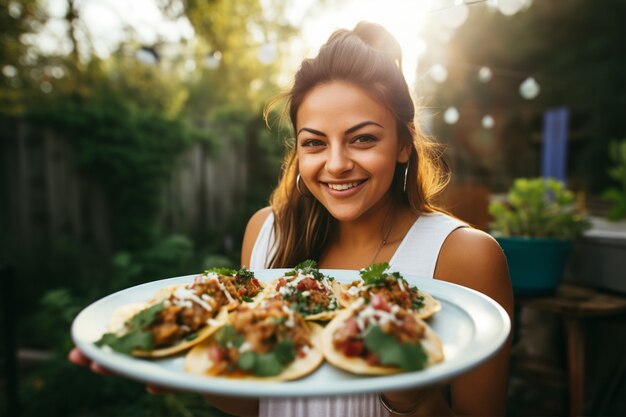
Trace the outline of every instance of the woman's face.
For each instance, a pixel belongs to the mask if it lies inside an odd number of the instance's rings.
[[[397,162],[405,163],[408,159],[408,147],[401,148],[397,135],[396,119],[387,109],[364,90],[348,82],[336,81],[316,86],[306,94],[297,112],[296,139],[300,178],[316,199],[339,221],[354,221],[384,206],[390,195],[390,188]]]

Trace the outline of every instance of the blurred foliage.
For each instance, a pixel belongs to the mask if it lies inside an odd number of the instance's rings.
[[[521,178],[516,180],[508,193],[505,201],[494,201],[489,206],[489,212],[494,218],[492,226],[493,233],[501,236],[547,237],[565,239],[572,239],[580,236],[585,229],[589,227],[589,223],[584,212],[578,208],[575,194],[564,187],[563,183],[553,179],[535,178],[529,179]]]
[[[626,140],[619,142],[611,142],[609,148],[609,154],[612,162],[608,171],[608,175],[615,181],[616,185],[607,189],[603,194],[604,199],[608,201],[612,204],[612,209],[606,214],[609,220],[617,221],[626,217]]]
[[[162,189],[176,163],[176,156],[186,146],[198,140],[208,140],[211,134],[194,128],[180,119],[169,120],[164,115],[153,110],[146,110],[120,95],[115,95],[103,89],[89,101],[53,100],[30,110],[26,117],[32,123],[53,127],[69,141],[75,152],[75,162],[78,170],[103,187],[111,209],[113,239],[120,248],[141,248],[157,236],[154,227],[155,217],[162,204]]]
[[[142,46],[136,33],[129,27],[124,41],[106,58],[97,57],[81,18],[81,2],[68,0],[65,16],[55,18],[66,30],[68,50],[54,55],[41,50],[31,35],[38,33],[49,18],[43,0],[0,1],[0,54],[3,72],[0,76],[0,116],[5,120],[18,118],[39,129],[50,128],[70,143],[77,172],[102,188],[112,221],[110,253],[90,242],[64,235],[42,236],[22,245],[16,237],[0,234],[0,261],[8,260],[15,265],[15,307],[19,346],[40,349],[53,354],[49,361],[22,370],[21,398],[22,416],[222,416],[200,396],[183,394],[149,396],[142,385],[122,378],[105,378],[68,363],[66,356],[71,346],[69,327],[78,310],[107,294],[148,281],[195,273],[212,266],[238,267],[240,237],[250,214],[266,204],[269,194],[277,179],[282,149],[281,130],[268,131],[261,116],[261,104],[275,92],[282,42],[287,42],[296,32],[283,15],[286,0],[273,0],[262,8],[260,0],[160,0],[156,1],[172,19],[188,17],[197,35],[173,48],[160,40],[153,46],[160,58],[153,66],[139,61],[134,54]],[[178,166],[181,152],[200,143],[210,154],[219,155],[223,139],[245,143],[241,164],[250,164],[248,189],[222,231],[201,229],[191,237],[161,225],[159,215],[164,205],[163,187]],[[257,54],[266,41],[279,45],[277,59],[273,63],[260,64]],[[214,51],[221,54],[219,68],[205,68],[203,58]],[[193,69],[187,65],[190,58],[197,63]]]

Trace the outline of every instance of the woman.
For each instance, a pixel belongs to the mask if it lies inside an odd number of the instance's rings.
[[[408,87],[401,71],[401,50],[396,40],[380,25],[360,22],[353,31],[339,30],[332,35],[315,58],[305,60],[296,75],[294,85],[286,97],[296,143],[286,156],[280,181],[271,198],[271,206],[260,210],[250,219],[244,236],[241,263],[253,269],[291,267],[305,259],[316,259],[321,268],[358,269],[386,260],[392,269],[410,275],[437,278],[475,289],[498,301],[511,315],[513,302],[505,258],[498,244],[489,236],[445,214],[437,208],[434,199],[447,183],[449,174],[437,147],[418,132],[414,124],[415,111]],[[341,397],[279,400],[275,399],[252,400],[212,397],[208,399],[224,411],[238,415],[280,416],[295,415],[318,416],[455,415],[503,415],[505,411],[509,348],[508,344],[492,359],[480,368],[454,380],[446,387]]]
[[[391,269],[410,275],[433,277],[476,289],[495,299],[511,314],[513,301],[505,258],[498,244],[488,235],[444,214],[435,207],[434,198],[446,186],[448,174],[439,157],[440,151],[417,132],[414,123],[415,110],[401,67],[401,50],[396,40],[381,26],[361,22],[353,31],[339,30],[333,34],[315,58],[305,60],[296,75],[293,88],[287,96],[289,113],[295,136],[295,146],[286,156],[283,174],[271,200],[271,206],[260,210],[250,220],[243,240],[242,263],[252,269],[290,267],[305,259],[316,259],[321,268],[359,269],[376,262],[390,261]],[[393,410],[392,415],[504,415],[508,372],[508,349],[507,345],[495,358],[478,369],[451,382],[449,391],[437,389],[406,391],[362,396],[296,400],[262,400],[243,403],[232,409],[232,401],[213,401],[227,411],[245,414],[268,416],[295,414],[302,415],[387,415]]]

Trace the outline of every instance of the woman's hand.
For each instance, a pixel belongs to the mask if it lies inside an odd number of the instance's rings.
[[[442,393],[440,385],[426,388],[393,391],[385,392],[380,394],[380,399],[382,403],[392,416],[431,416],[435,415],[440,416],[451,416],[455,415],[449,406]]]
[[[116,374],[98,364],[87,357],[77,348],[75,347],[68,353],[68,358],[70,362],[80,366],[86,366],[90,368],[92,372],[102,375],[109,376],[116,375]],[[151,394],[155,395],[176,392],[169,388],[154,385],[146,384],[146,391]]]
[[[83,354],[78,348],[74,347],[68,354],[68,358],[70,362],[80,366],[87,366],[95,373],[103,375],[114,375],[114,373],[94,362]]]

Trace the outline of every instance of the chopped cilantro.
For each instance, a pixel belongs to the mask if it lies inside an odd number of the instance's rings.
[[[251,351],[247,351],[240,354],[239,359],[238,357],[237,365],[241,370],[246,371],[252,371],[256,362],[256,358],[257,354]]]
[[[411,301],[412,301],[412,305],[413,309],[420,309],[424,307],[425,306],[424,301],[424,297],[422,296],[416,296],[418,297],[413,297]]]
[[[278,360],[275,354],[271,353],[257,354],[256,356],[253,370],[252,371],[255,375],[264,376],[275,376],[279,374],[283,370],[283,366]]]
[[[154,321],[158,313],[162,311],[165,303],[161,302],[145,309],[139,312],[126,322],[126,332],[120,335],[112,333],[105,333],[95,344],[100,347],[107,345],[116,351],[127,354],[131,353],[134,349],[149,350],[153,350],[153,340],[151,332],[144,329]]]
[[[235,269],[219,267],[213,267],[215,268],[211,268],[204,271],[204,275],[208,275],[210,273],[215,273],[219,275],[230,276],[234,276],[238,273]]]
[[[148,350],[152,350],[153,346],[152,334],[150,332],[142,331],[134,331],[120,336],[110,333],[104,334],[95,344],[100,347],[106,345],[110,347],[114,350],[126,354],[130,354],[134,349]]]
[[[253,300],[253,298],[248,296],[242,296],[242,300],[245,302],[252,302]]]
[[[278,360],[281,364],[285,365],[291,362],[295,359],[295,348],[293,343],[290,338],[286,338],[277,343],[274,348],[273,352],[276,356]]]
[[[387,262],[382,262],[384,263],[373,264],[359,271],[360,275],[362,279],[366,285],[373,285],[378,286],[387,284],[387,280],[390,278],[392,280],[403,280],[406,284],[406,281],[399,272],[387,272],[390,266]]]
[[[275,376],[281,373],[285,366],[294,360],[295,356],[295,348],[291,339],[284,339],[276,344],[273,350],[266,353],[260,354],[250,351],[244,352],[238,357],[237,366],[242,370],[247,371],[259,376]]]
[[[142,310],[135,315],[130,319],[126,323],[130,331],[140,330],[152,323],[155,319],[158,313],[160,313],[164,308],[164,303],[162,302]]]
[[[250,279],[255,278],[254,273],[251,271],[247,270],[245,266],[238,271],[237,270],[237,274],[240,278],[245,279]]]
[[[371,326],[366,332],[364,340],[366,348],[377,355],[382,365],[397,366],[405,371],[416,371],[424,368],[427,362],[427,356],[421,344],[405,343],[400,342],[390,334],[383,332],[379,326]]]
[[[293,270],[285,274],[287,276],[294,276],[299,272],[304,275],[312,275],[317,281],[321,281],[325,276],[320,272],[316,261],[308,259],[302,262],[295,266]]]
[[[361,277],[366,285],[379,285],[384,283],[388,275],[385,271],[389,268],[389,264],[386,262],[382,262],[384,263],[373,264],[359,271]]]
[[[232,347],[230,346],[238,347],[242,345],[244,341],[244,336],[236,332],[235,328],[231,325],[227,324],[220,328],[215,334],[214,339],[220,346],[225,347]]]

